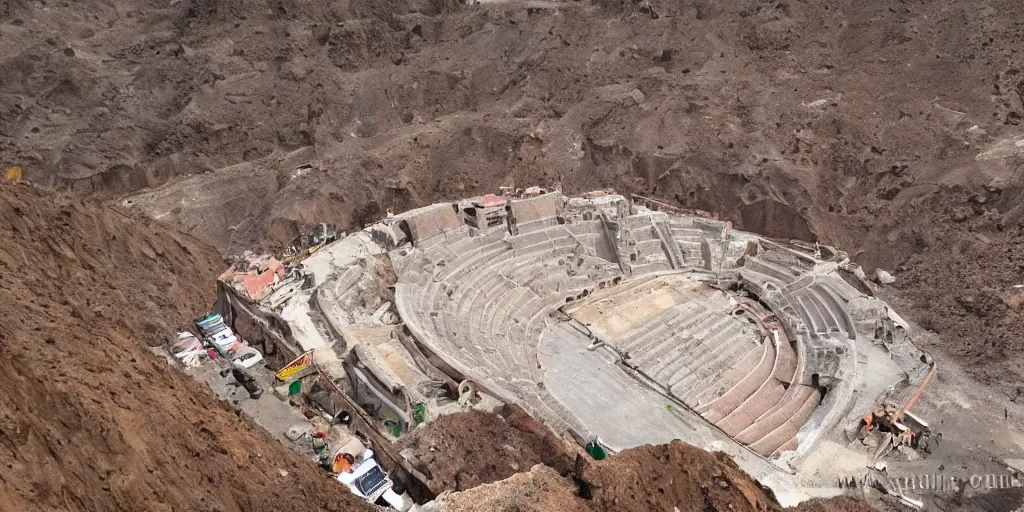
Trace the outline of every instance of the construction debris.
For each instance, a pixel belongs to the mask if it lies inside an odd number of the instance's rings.
[[[854,436],[865,444],[875,447],[869,468],[884,469],[885,463],[878,460],[895,449],[904,454],[909,461],[919,458],[918,450],[928,453],[931,431],[927,423],[903,408],[894,400],[886,400],[862,418]]]
[[[886,271],[876,267],[874,275],[874,279],[877,283],[887,285],[895,283],[896,278]]]

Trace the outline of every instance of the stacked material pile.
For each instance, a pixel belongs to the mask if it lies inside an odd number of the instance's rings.
[[[268,296],[274,290],[273,286],[285,278],[286,271],[282,262],[270,255],[255,256],[248,254],[238,262],[233,265],[222,274],[219,279],[254,301],[258,301]]]

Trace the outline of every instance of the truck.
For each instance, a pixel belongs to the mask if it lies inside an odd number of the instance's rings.
[[[393,483],[384,472],[372,455],[372,451],[367,450],[368,454],[364,454],[362,462],[350,471],[344,471],[338,474],[337,480],[348,487],[350,491],[371,504],[375,504],[378,499],[382,498],[392,507],[401,512],[405,512],[411,508],[411,504],[393,490]]]
[[[219,314],[215,313],[196,321],[196,326],[198,330],[207,344],[212,346],[222,355],[228,355],[233,351],[238,339],[231,329],[224,322],[223,317]]]

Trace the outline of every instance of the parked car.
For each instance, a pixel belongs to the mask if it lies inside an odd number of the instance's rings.
[[[264,358],[263,354],[253,347],[246,346],[231,357],[232,362],[236,362],[246,369],[251,368],[263,362]]]

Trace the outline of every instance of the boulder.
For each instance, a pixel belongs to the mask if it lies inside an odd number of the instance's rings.
[[[296,441],[305,435],[310,434],[314,431],[314,427],[307,423],[299,423],[291,426],[284,434],[286,438],[292,441]]]
[[[874,280],[879,284],[886,285],[894,283],[897,280],[890,273],[880,268],[875,270],[874,276]]]
[[[866,274],[861,266],[857,265],[853,267],[853,273],[857,278],[862,280],[866,279]]]

